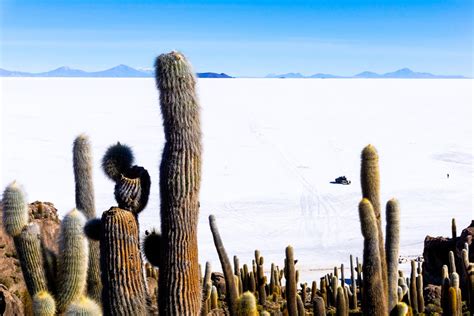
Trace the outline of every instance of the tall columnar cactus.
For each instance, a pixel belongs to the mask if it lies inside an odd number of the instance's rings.
[[[61,231],[59,243],[58,271],[57,276],[58,280],[57,285],[57,308],[59,312],[64,312],[68,305],[73,301],[78,299],[83,295],[86,285],[88,266],[88,254],[89,252],[87,239],[83,233],[83,229],[85,224],[85,218],[76,208],[65,216],[61,224]]]
[[[383,287],[386,294],[388,294],[388,280],[386,258],[384,247],[384,241],[381,220],[380,186],[379,159],[377,151],[373,145],[369,145],[364,148],[361,155],[361,178],[362,196],[371,202],[376,221],[378,236],[379,250],[380,256]]]
[[[457,236],[457,229],[456,222],[455,218],[452,218],[452,226],[451,224],[452,228],[451,226],[452,230],[452,237],[454,240]]]
[[[326,316],[326,314],[325,303],[323,298],[319,296],[316,296],[314,300],[312,301],[313,305],[313,315],[316,316]]]
[[[289,316],[296,316],[298,315],[296,291],[297,290],[296,279],[296,275],[294,257],[293,246],[287,246],[286,249],[285,267],[284,270],[286,282],[285,292],[287,303],[287,307]]]
[[[399,249],[400,227],[400,215],[399,204],[396,199],[392,199],[387,202],[386,209],[386,241],[385,245],[388,274],[388,310],[390,311],[394,308],[398,301],[398,265]]]
[[[159,307],[161,315],[196,315],[200,312],[201,292],[199,281],[198,262],[197,229],[199,209],[199,197],[201,174],[201,146],[200,109],[195,89],[196,79],[187,60],[181,53],[172,52],[158,56],[155,64],[156,70],[156,81],[160,94],[160,103],[165,135],[165,141],[160,168],[161,228],[163,243],[163,263],[160,267],[159,290]]]
[[[364,238],[363,261],[363,301],[362,306],[364,315],[385,315],[387,312],[387,302],[384,289],[382,283],[382,272],[378,236],[377,223],[372,206],[369,200],[365,198],[359,203],[359,212],[362,234]]]
[[[76,208],[84,214],[88,220],[95,218],[96,214],[92,171],[93,161],[89,139],[86,135],[82,134],[75,139],[73,146],[73,166],[75,182],[75,194]],[[87,294],[99,303],[101,298],[102,286],[100,278],[100,246],[98,241],[94,240],[89,240],[89,258],[87,280]]]
[[[6,187],[3,193],[3,226],[6,233],[12,237],[15,237],[20,235],[23,229],[28,223],[28,208],[24,192],[23,191],[19,184],[15,181]]]
[[[347,316],[349,315],[349,311],[348,311],[343,288],[339,286],[336,291],[337,295],[336,304],[336,316]]]
[[[410,303],[413,310],[416,314],[418,311],[418,300],[417,296],[416,277],[416,262],[413,260],[411,260],[411,268],[410,287]]]
[[[350,255],[350,260],[351,280],[351,289],[352,295],[350,298],[350,308],[352,309],[356,309],[357,307],[357,285],[355,280],[355,276],[353,262],[353,257],[354,256]]]
[[[38,291],[33,297],[32,302],[32,306],[33,312],[35,316],[52,316],[56,315],[56,306],[55,301],[51,294],[46,291]]]
[[[220,236],[214,216],[210,214],[209,218],[209,222],[214,241],[215,246],[220,260],[225,279],[226,289],[226,297],[229,307],[229,311],[231,315],[236,315],[237,304],[238,296],[238,291],[236,286],[231,264],[227,254]]]
[[[146,315],[146,296],[145,283],[140,248],[138,225],[135,215],[129,211],[114,207],[102,214],[101,227],[100,232],[101,264],[103,291],[102,300],[104,315]]]

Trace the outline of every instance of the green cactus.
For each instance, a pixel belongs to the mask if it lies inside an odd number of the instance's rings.
[[[83,228],[85,224],[85,217],[76,208],[65,216],[61,224],[61,230],[59,242],[59,255],[58,259],[57,288],[58,288],[56,297],[57,301],[57,308],[60,313],[64,311],[71,302],[80,298],[86,288],[88,265],[88,254],[89,252],[87,239],[83,233]]]
[[[398,302],[394,307],[390,313],[390,316],[408,316],[409,314],[409,309],[408,305],[402,302]]]
[[[28,206],[26,200],[25,195],[22,189],[19,184],[15,181],[6,187],[3,193],[3,197],[2,201],[3,205],[3,226],[6,233],[12,237],[15,237],[20,235],[23,229],[28,223]]]
[[[363,150],[361,156],[361,178],[362,196],[371,202],[376,221],[378,236],[379,250],[380,256],[383,288],[386,296],[388,293],[388,279],[386,258],[381,220],[380,186],[379,159],[377,151],[375,147],[369,144]]]
[[[456,288],[452,287],[449,288],[448,297],[448,302],[447,311],[443,309],[443,315],[454,316],[460,316],[460,314],[458,314],[458,302],[459,298],[457,296],[457,292]]]
[[[119,207],[120,208],[125,209],[137,214],[145,208],[148,202],[151,184],[150,177],[147,170],[142,167],[134,166],[124,171],[116,182],[114,194]]]
[[[91,147],[89,139],[86,135],[82,134],[75,139],[73,146],[73,166],[75,182],[75,194],[76,208],[84,214],[88,220],[94,219],[96,215],[92,170],[93,161],[91,151]],[[87,292],[89,296],[93,298],[96,302],[100,302],[102,289],[100,277],[100,246],[98,240],[89,240],[89,257],[87,281]]]
[[[238,295],[238,291],[236,286],[231,264],[227,254],[220,236],[214,216],[210,214],[209,218],[209,222],[214,241],[215,246],[218,253],[224,275],[226,287],[226,297],[229,307],[229,311],[231,315],[235,315],[237,306]]]
[[[400,213],[399,204],[396,199],[392,199],[387,202],[386,209],[386,238],[385,245],[388,276],[388,310],[390,311],[394,308],[398,301],[398,295],[397,291],[398,287],[398,266],[400,231]]]
[[[258,314],[256,300],[255,296],[250,292],[247,291],[239,298],[237,306],[237,311],[236,315],[239,316],[257,316]]]
[[[213,309],[217,309],[218,307],[218,295],[217,288],[214,286],[212,286],[211,295],[211,310]]]
[[[146,294],[142,260],[141,258],[138,225],[135,215],[128,211],[113,207],[103,213],[101,223],[102,223],[100,244],[101,250],[101,264],[103,291],[102,300],[104,315],[146,315]],[[161,270],[159,279],[161,279]]]
[[[201,174],[201,145],[200,110],[195,89],[196,79],[187,60],[181,53],[172,52],[158,56],[155,65],[156,84],[160,92],[160,103],[165,135],[165,141],[160,168],[161,227],[164,262],[160,266],[159,291],[159,304],[160,314],[167,315],[196,315],[200,312],[201,292],[199,281],[198,262],[197,230],[199,207],[199,197]]]
[[[258,297],[258,301],[260,305],[264,305],[266,301],[266,289],[265,291],[266,281],[265,283],[266,278],[264,274],[263,264],[264,260],[264,258],[260,256],[258,261],[257,262],[257,279]]]
[[[387,299],[386,301],[382,280],[382,272],[378,236],[377,223],[371,203],[368,199],[364,198],[359,205],[359,212],[362,234],[364,238],[363,261],[363,301],[362,306],[364,315],[385,315],[387,312]]]
[[[144,240],[142,246],[143,251],[146,258],[153,266],[159,267],[162,260],[161,255],[161,251],[162,247],[161,244],[162,238],[161,234],[154,229],[150,232],[146,231]]]
[[[25,226],[20,235],[15,237],[14,236],[14,241],[18,257],[22,270],[24,279],[30,296],[32,297],[37,293],[41,291],[47,291],[48,289],[44,267],[42,251],[42,247],[40,239],[40,227],[35,223]]]
[[[291,246],[287,246],[286,249],[285,268],[284,272],[286,281],[285,293],[287,302],[287,307],[289,316],[297,316],[298,314],[296,286],[297,282],[296,281],[296,276],[294,256],[293,247]]]
[[[108,177],[114,181],[119,181],[122,175],[129,169],[130,169],[134,161],[133,153],[130,147],[126,145],[122,145],[119,141],[118,143],[108,148],[102,160],[102,167],[105,173]]]
[[[56,315],[56,308],[55,301],[51,294],[46,291],[39,291],[33,296],[32,301],[32,306],[33,312],[35,316],[52,316]]]
[[[71,303],[68,307],[65,312],[65,316],[102,316],[102,311],[99,305],[95,301],[83,296],[77,300]]]

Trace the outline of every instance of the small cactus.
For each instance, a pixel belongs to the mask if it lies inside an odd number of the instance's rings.
[[[65,216],[61,224],[61,231],[59,243],[58,272],[57,308],[59,312],[64,312],[67,306],[73,301],[79,299],[84,292],[86,285],[88,265],[88,243],[83,231],[85,221],[85,217],[76,208]]]
[[[120,180],[121,175],[127,171],[132,165],[134,161],[133,153],[130,147],[126,145],[122,145],[119,141],[118,143],[108,148],[102,160],[102,167],[106,175],[111,179],[115,181]]]
[[[318,296],[317,295],[313,301],[313,315],[316,316],[326,316],[326,312],[324,299],[322,297]]]
[[[144,240],[142,246],[143,251],[146,258],[154,267],[159,267],[162,260],[161,255],[161,248],[162,250],[161,242],[162,238],[161,234],[153,229],[151,232],[146,231]]]
[[[28,208],[24,192],[23,191],[17,182],[14,182],[8,185],[4,191],[2,200],[3,204],[3,225],[6,233],[12,237],[15,237],[20,235],[23,229],[28,223]]]
[[[56,307],[54,299],[51,295],[51,294],[46,291],[38,291],[33,297],[33,303],[32,301],[33,307],[33,312],[35,316],[52,316],[56,315]]]
[[[65,312],[65,316],[102,316],[102,311],[99,305],[95,301],[83,296],[77,300],[71,303],[68,307]]]
[[[251,293],[247,291],[239,298],[237,306],[237,311],[236,315],[239,316],[257,316],[258,314],[256,300],[255,296]]]
[[[406,316],[410,315],[409,313],[409,309],[408,305],[402,302],[398,302],[394,307],[390,313],[390,316]]]

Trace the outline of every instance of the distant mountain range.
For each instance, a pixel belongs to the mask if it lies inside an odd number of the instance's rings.
[[[65,67],[61,67],[47,72],[37,73],[31,73],[5,70],[0,68],[0,77],[76,77],[99,78],[146,78],[154,76],[154,70],[150,69],[136,69],[126,65],[120,65],[103,71],[91,72],[87,72],[82,70]],[[299,73],[273,74],[269,74],[264,78],[328,78],[326,79],[335,78],[423,78],[427,79],[444,78],[467,78],[459,75],[437,75],[429,73],[419,72],[415,72],[407,68],[404,68],[396,71],[383,74],[368,71],[362,72],[353,76],[340,76],[329,74],[318,73],[313,75],[306,76]],[[196,74],[200,78],[234,78],[224,73],[205,72]]]
[[[266,78],[423,78],[427,79],[444,78],[468,78],[463,76],[457,75],[437,75],[429,73],[419,72],[415,72],[408,68],[404,68],[396,71],[383,74],[380,74],[373,72],[368,71],[362,72],[353,76],[340,76],[329,74],[324,74],[320,73],[308,76],[305,76],[300,73],[272,74],[267,75]]]
[[[74,69],[65,66],[46,72],[38,73],[34,73],[11,71],[0,68],[0,77],[76,77],[99,78],[146,78],[154,76],[154,70],[142,69],[135,69],[126,65],[119,65],[117,66],[103,71],[91,72],[87,72],[82,70]],[[198,78],[233,78],[225,73],[204,72],[206,73],[197,73]]]

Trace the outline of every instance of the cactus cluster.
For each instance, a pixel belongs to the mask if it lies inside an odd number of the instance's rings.
[[[82,231],[85,223],[85,216],[75,209],[74,209],[65,216],[61,223],[59,242],[59,254],[55,254],[44,246],[41,240],[41,234],[39,226],[35,223],[28,223],[28,211],[25,194],[20,186],[15,182],[5,188],[3,196],[4,211],[3,224],[6,231],[13,239],[29,295],[33,301],[33,312],[37,315],[55,315],[55,313],[64,313],[68,306],[82,296],[86,288],[88,262],[88,243]],[[21,230],[17,228],[22,224]]]
[[[233,256],[233,266],[224,247],[214,215],[209,216],[210,228],[222,268],[225,286],[216,280],[210,262],[206,263],[203,277],[198,261],[197,231],[201,174],[201,141],[200,108],[196,90],[196,79],[186,58],[179,51],[158,56],[155,65],[156,83],[159,93],[165,140],[160,167],[160,230],[146,231],[144,240],[140,242],[138,215],[147,205],[151,187],[151,180],[147,170],[134,164],[132,148],[119,142],[107,149],[102,159],[104,174],[115,183],[114,194],[117,203],[97,218],[92,177],[92,158],[90,140],[84,135],[77,136],[73,145],[73,166],[75,181],[76,208],[67,214],[62,221],[57,254],[44,247],[39,226],[29,219],[26,197],[21,187],[15,182],[7,186],[3,194],[3,228],[13,239],[35,315],[155,315],[158,309],[160,315],[214,315],[222,313],[234,316],[281,315],[426,315],[433,312],[433,307],[425,305],[423,271],[419,262],[411,261],[411,273],[407,279],[398,267],[400,235],[400,206],[395,198],[386,203],[386,227],[383,233],[381,216],[379,156],[374,146],[369,145],[363,149],[361,157],[361,179],[362,198],[358,206],[361,231],[364,242],[362,262],[350,255],[349,260],[350,279],[346,279],[347,267],[342,264],[316,281],[308,283],[301,281],[292,245],[286,248],[283,269],[274,263],[266,263],[260,251],[255,249],[253,262],[241,264],[237,256]],[[440,305],[443,315],[458,316],[474,311],[474,264],[469,261],[469,243],[460,251],[450,252],[443,267]],[[451,223],[452,240],[459,240],[455,219]],[[153,279],[159,284],[148,291],[147,278]],[[150,292],[156,294],[156,299],[150,297]],[[142,252],[148,262],[144,265]]]

